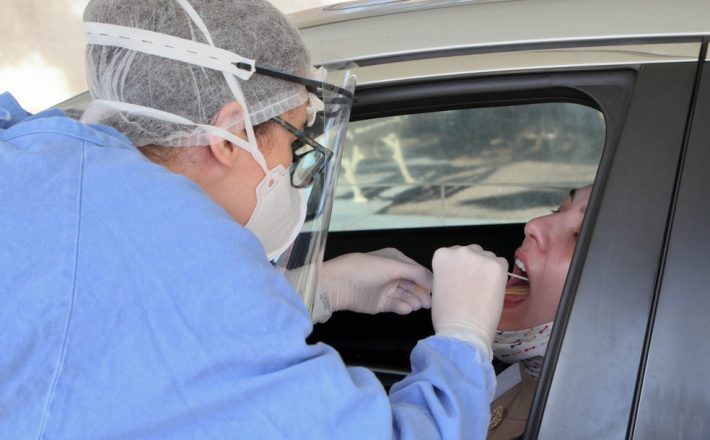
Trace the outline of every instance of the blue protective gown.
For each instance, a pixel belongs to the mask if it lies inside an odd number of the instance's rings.
[[[419,342],[411,356],[413,373],[386,393],[369,369],[345,367],[337,352],[327,345],[305,343],[313,327],[301,299],[267,261],[257,237],[236,223],[189,180],[148,161],[121,134],[108,127],[83,125],[55,110],[29,117],[8,93],[0,96],[0,433],[2,439],[195,438],[297,438],[301,439],[484,438],[495,379],[486,355],[464,342],[436,336]]]

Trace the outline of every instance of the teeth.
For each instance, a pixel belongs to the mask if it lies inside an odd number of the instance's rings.
[[[516,258],[515,261],[515,265],[519,268],[524,272],[526,272],[526,269],[524,264],[521,260]]]

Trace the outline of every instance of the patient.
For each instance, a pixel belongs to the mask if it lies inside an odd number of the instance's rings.
[[[523,433],[554,319],[591,191],[591,185],[570,192],[558,209],[547,215],[532,219],[525,226],[525,237],[522,244],[515,252],[515,267],[513,273],[530,278],[528,283],[511,277],[507,284],[504,306],[493,347],[494,354],[501,361],[514,364],[499,375],[496,397],[492,405],[488,439],[498,440],[515,438]]]

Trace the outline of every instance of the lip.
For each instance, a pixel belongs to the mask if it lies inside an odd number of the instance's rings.
[[[526,300],[528,296],[510,295],[505,295],[504,299],[503,308],[506,309],[515,307]]]

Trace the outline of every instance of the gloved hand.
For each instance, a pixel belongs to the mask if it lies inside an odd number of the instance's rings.
[[[504,298],[508,264],[504,258],[496,257],[493,253],[485,251],[478,245],[439,248],[434,254],[432,264],[434,276],[432,299],[432,320],[436,335],[454,337],[472,343],[488,353],[489,359],[493,358],[492,343],[502,310]]]
[[[430,271],[394,248],[386,248],[374,252],[345,254],[322,263],[319,279],[320,283],[314,306],[314,319],[318,322],[326,321],[332,311],[345,310],[371,314],[383,312],[394,312],[400,314],[408,314],[423,307],[429,308],[431,304],[432,275]]]

